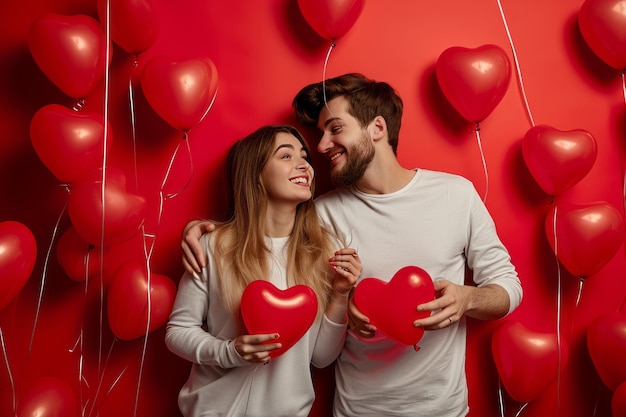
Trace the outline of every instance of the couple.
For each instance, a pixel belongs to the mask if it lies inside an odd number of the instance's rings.
[[[316,149],[330,160],[332,179],[337,188],[315,200],[315,207],[323,226],[354,249],[342,249],[330,262],[344,262],[330,266],[337,267],[332,283],[333,289],[326,299],[346,300],[350,327],[344,341],[336,335],[325,340],[326,346],[314,346],[332,351],[338,342],[344,346],[336,361],[336,390],[332,414],[337,417],[370,416],[421,416],[454,417],[465,416],[469,411],[465,367],[466,316],[484,320],[501,318],[514,310],[521,302],[522,288],[509,254],[498,238],[493,220],[470,182],[459,176],[420,169],[406,169],[400,165],[396,157],[403,105],[401,99],[387,83],[373,81],[359,74],[347,74],[302,88],[293,101],[297,119],[305,125],[317,127],[322,132]],[[415,307],[433,314],[414,323],[428,330],[420,342],[421,349],[417,353],[412,346],[401,345],[379,335],[376,330],[346,297],[346,288],[359,277],[375,277],[388,280],[401,268],[408,265],[420,266],[435,279],[436,300]],[[188,271],[207,271],[213,264],[201,269],[198,264],[206,265],[207,252],[197,244],[202,232],[213,230],[213,223],[195,221],[186,226],[183,239],[184,263]],[[181,401],[202,401],[202,387],[191,393],[189,381],[181,393]],[[319,328],[341,328],[340,322],[326,313]],[[215,373],[213,384],[220,384],[219,376],[228,372],[218,363],[209,363]],[[257,409],[247,415],[290,415],[265,413],[263,403],[258,396]],[[472,270],[474,285],[465,285],[466,266]],[[332,332],[319,332],[321,342]],[[284,395],[280,401],[287,403],[295,400]],[[204,363],[192,354],[189,361]],[[168,336],[176,329],[170,321]],[[202,415],[203,410],[199,409],[192,415]],[[277,365],[281,358],[277,358],[272,365]],[[180,354],[170,342],[170,348]],[[295,258],[302,256],[299,249]]]

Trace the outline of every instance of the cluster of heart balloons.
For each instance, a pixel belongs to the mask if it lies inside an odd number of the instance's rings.
[[[125,242],[138,235],[145,220],[146,200],[143,196],[127,190],[125,173],[117,167],[103,165],[113,142],[112,130],[102,114],[86,111],[80,105],[72,109],[56,104],[49,104],[38,110],[32,118],[30,128],[31,143],[41,161],[69,191],[68,212],[72,225],[64,232],[57,248],[57,259],[70,278],[77,281],[84,281],[100,275],[101,250]],[[102,83],[110,61],[113,41],[129,54],[139,54],[151,47],[158,37],[160,22],[155,0],[97,0],[99,21],[87,15],[66,16],[54,13],[48,13],[34,20],[29,28],[28,43],[32,57],[44,74],[62,91],[72,98],[83,101]],[[156,55],[143,66],[141,82],[145,97],[155,112],[174,128],[187,132],[200,123],[209,110],[217,91],[217,69],[209,58],[178,59]],[[137,318],[129,324],[124,321],[144,311],[147,294],[153,294],[150,331],[164,323],[163,312],[171,308],[172,286],[163,282],[170,278],[150,273],[151,290],[138,291],[140,274],[147,280],[147,271],[142,273],[119,267],[110,286],[109,319],[112,330],[119,339],[127,340],[146,333],[146,319]],[[134,288],[134,300],[116,294],[118,276],[126,276],[126,284]],[[170,297],[156,297],[157,290]]]

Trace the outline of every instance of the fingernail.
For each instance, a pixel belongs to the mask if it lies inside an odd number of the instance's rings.
[[[194,271],[193,274],[192,274],[195,279],[200,280],[200,277],[198,273]]]

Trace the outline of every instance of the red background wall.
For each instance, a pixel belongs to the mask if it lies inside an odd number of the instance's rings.
[[[579,305],[575,305],[579,280],[556,263],[542,227],[551,200],[534,181],[522,158],[521,139],[531,126],[521,94],[525,91],[535,122],[562,130],[583,129],[593,134],[598,144],[597,162],[587,176],[559,198],[581,204],[603,200],[623,211],[624,101],[619,71],[600,61],[583,40],[576,20],[582,0],[503,2],[506,24],[496,2],[488,0],[432,2],[370,0],[353,28],[338,41],[329,58],[326,76],[358,71],[393,85],[406,102],[398,156],[405,166],[443,170],[467,176],[483,196],[487,184],[473,127],[446,102],[433,71],[439,54],[452,45],[472,48],[485,44],[499,44],[514,63],[506,26],[510,30],[524,82],[522,91],[514,66],[506,96],[480,126],[489,183],[487,204],[520,275],[525,293],[523,303],[509,319],[521,322],[533,332],[555,333],[560,322],[562,343],[569,345],[570,361],[560,378],[524,409],[522,416],[609,416],[611,394],[594,369],[586,344],[586,331],[592,321],[603,313],[617,311],[626,293],[626,259],[622,248],[598,273],[586,279]],[[225,153],[233,141],[265,123],[293,123],[290,102],[301,86],[321,80],[329,42],[313,31],[301,15],[296,0],[188,1],[157,0],[161,28],[156,42],[138,57],[138,68],[133,70],[133,56],[114,46],[108,100],[101,85],[86,99],[85,109],[102,113],[107,105],[113,140],[109,161],[130,176],[137,170],[139,191],[147,200],[147,231],[156,231],[151,268],[177,282],[183,270],[180,260],[179,239],[182,226],[192,218],[221,216],[224,207],[220,173]],[[37,156],[29,138],[29,123],[36,110],[52,102],[71,107],[75,102],[47,79],[30,55],[26,32],[34,19],[48,11],[65,15],[84,14],[97,18],[96,0],[31,0],[27,2],[2,2],[0,9],[0,127],[0,221],[15,220],[28,226],[37,239],[38,257],[32,275],[16,300],[0,312],[5,362],[0,368],[0,415],[13,415],[12,392],[20,402],[28,386],[43,375],[67,381],[84,416],[177,416],[176,396],[188,373],[188,365],[165,349],[162,328],[151,333],[144,349],[144,338],[128,341],[115,340],[106,322],[106,306],[96,283],[89,287],[69,279],[54,256],[57,237],[72,224],[63,209],[69,194]],[[181,134],[156,115],[143,96],[137,82],[140,69],[151,56],[170,55],[183,58],[207,56],[217,65],[220,87],[214,104],[205,119],[189,133],[192,166],[183,147],[173,166],[166,189],[182,193],[164,202],[162,217],[158,215],[159,189]],[[499,416],[499,380],[491,350],[491,335],[497,323],[470,322],[467,363],[471,416]],[[129,259],[145,259],[140,236],[104,251],[104,283],[116,266]],[[312,415],[327,416],[332,384],[328,371],[317,373],[318,400]],[[129,115],[128,86],[131,76],[135,81],[134,124]],[[508,415],[514,415],[520,405],[502,392]],[[319,160],[318,175],[324,180],[327,166]],[[84,334],[82,349],[76,345],[82,330]],[[137,163],[133,163],[133,145],[136,149]]]

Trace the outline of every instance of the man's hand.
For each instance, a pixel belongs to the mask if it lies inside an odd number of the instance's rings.
[[[355,333],[359,336],[365,338],[370,338],[374,336],[376,332],[376,327],[369,322],[369,318],[361,313],[359,309],[356,306],[353,301],[353,292],[351,293],[348,308],[348,318],[349,328]]]
[[[195,220],[188,223],[183,229],[181,242],[182,256],[182,262],[185,270],[191,274],[197,274],[201,273],[203,267],[206,266],[206,255],[204,252],[200,243],[200,239],[203,234],[211,232],[216,229],[213,221],[205,220]]]

